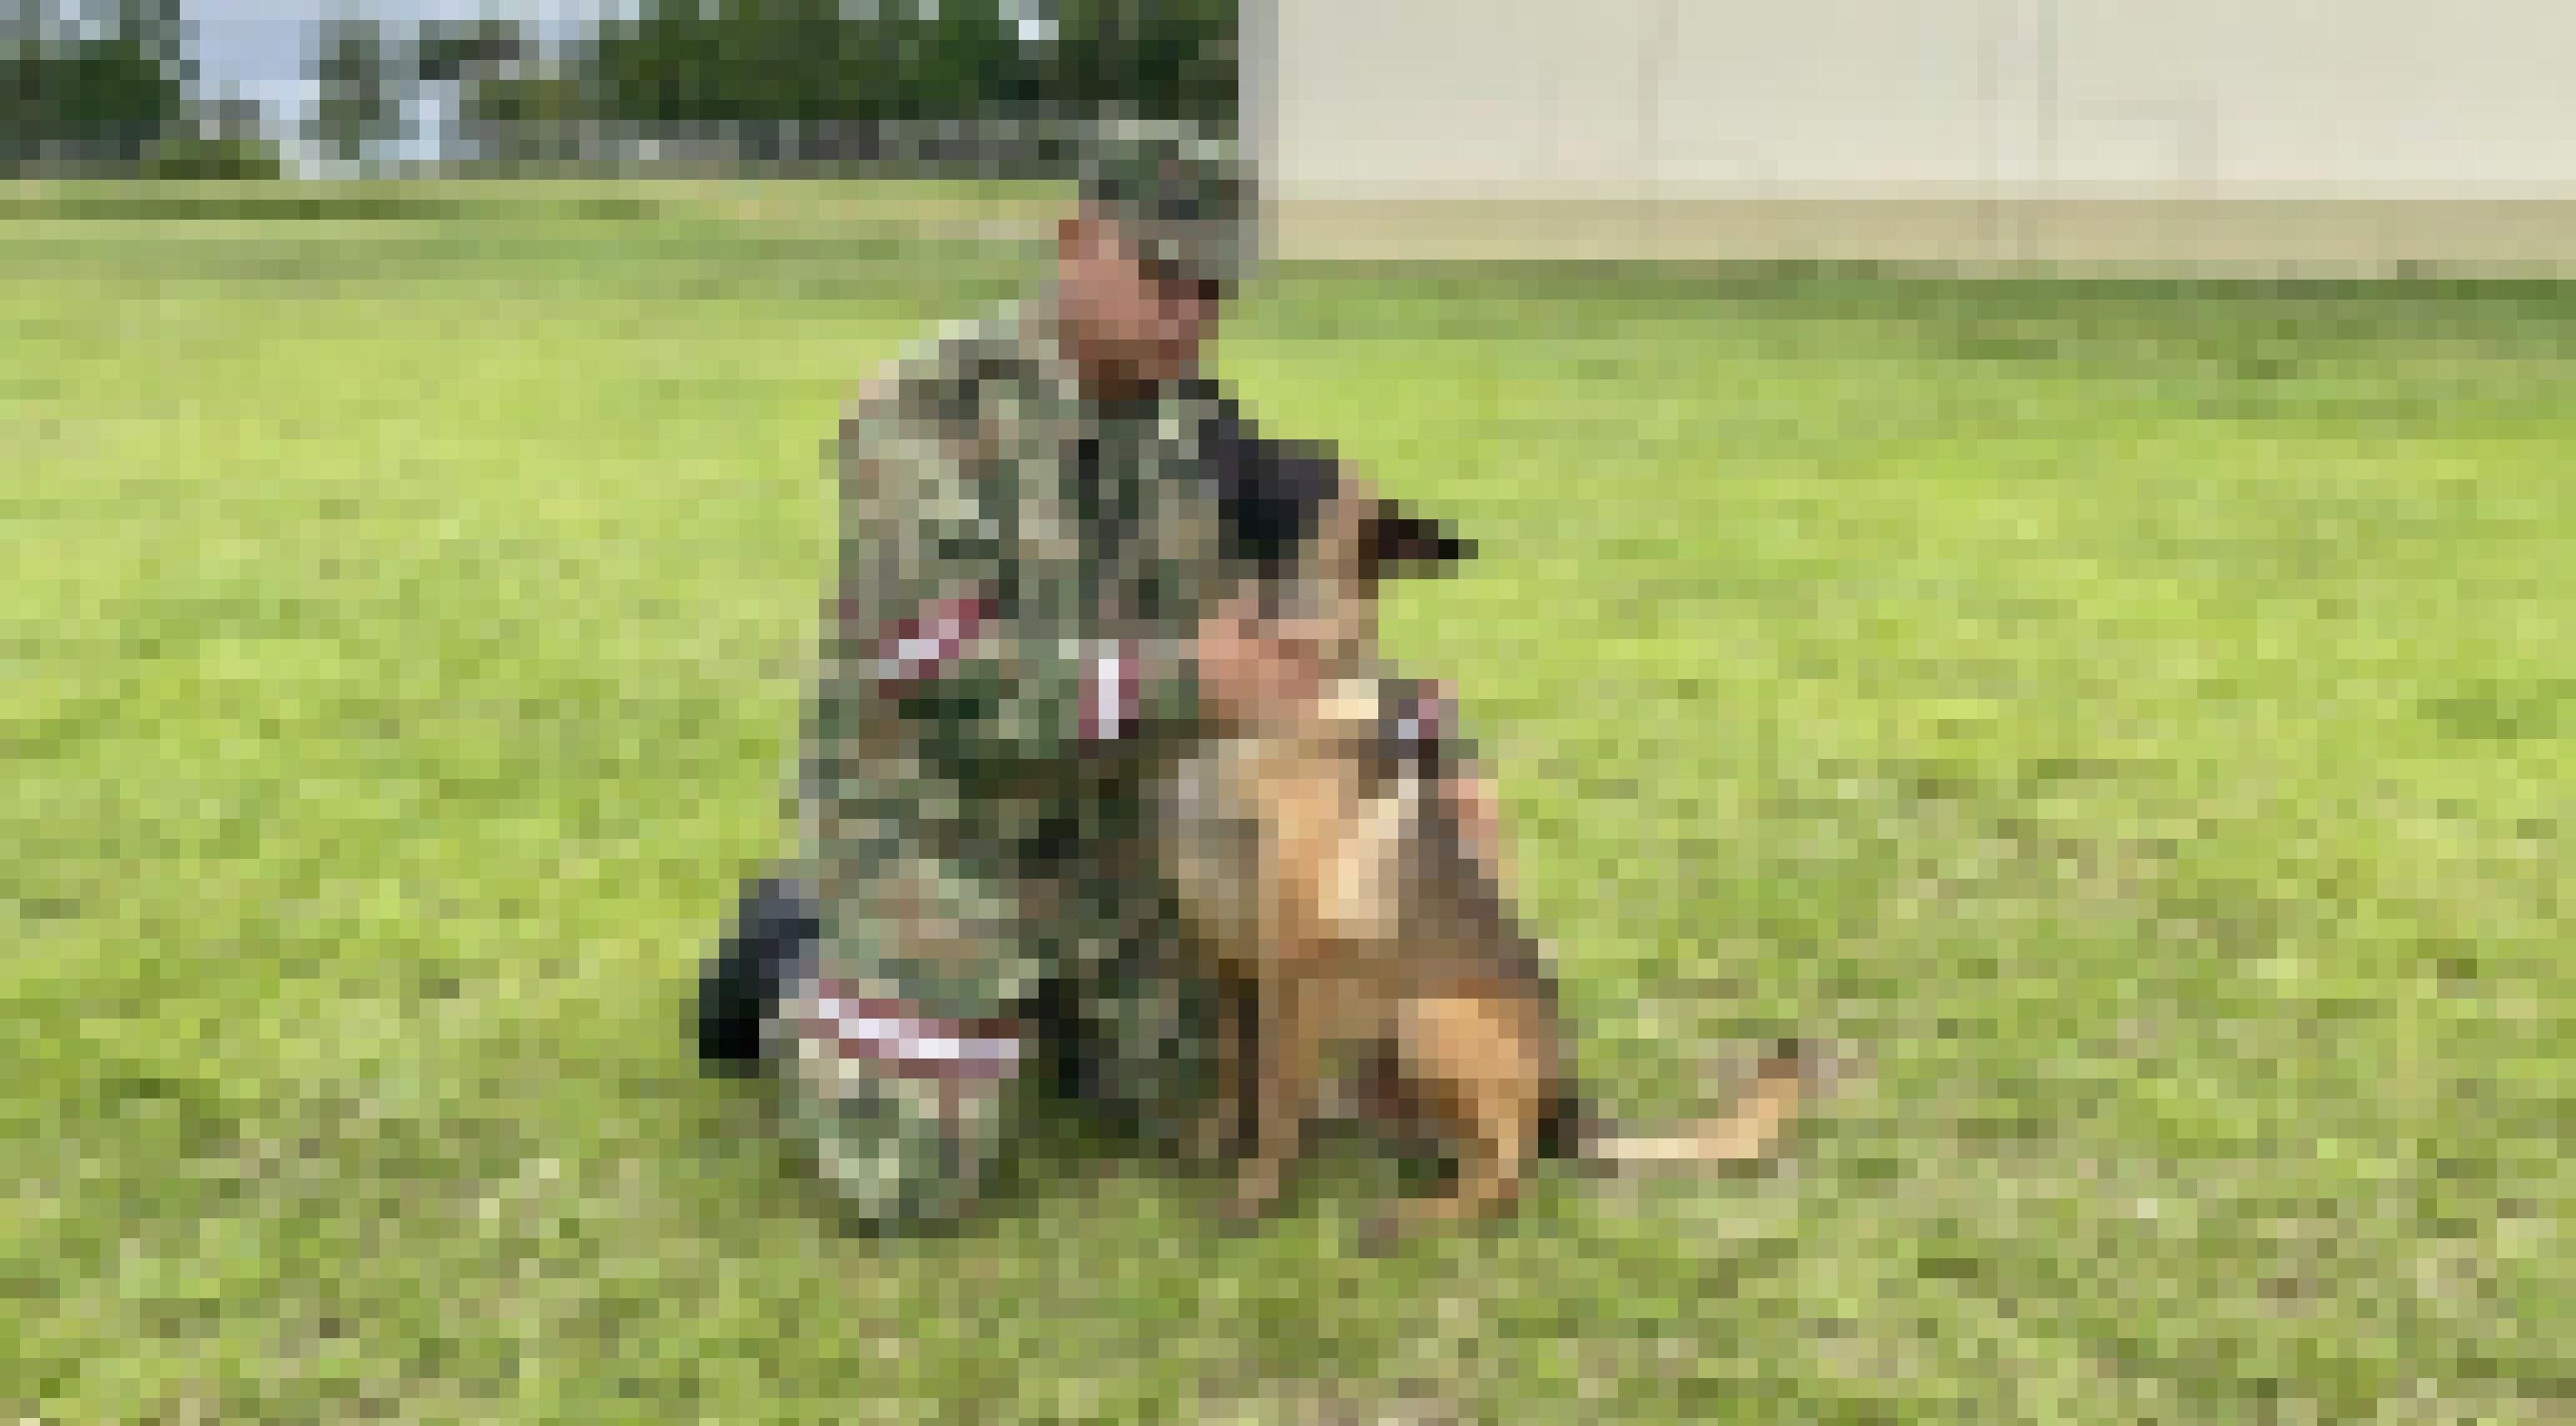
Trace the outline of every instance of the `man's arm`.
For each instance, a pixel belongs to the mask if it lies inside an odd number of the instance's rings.
[[[1015,538],[1019,471],[971,412],[954,416],[901,386],[863,396],[842,429],[843,535],[838,598],[826,631],[827,705],[836,699],[888,700],[945,755],[993,767],[1131,748],[1158,735],[1195,729],[1202,715],[1192,639],[1100,638],[1079,572],[1069,560],[1025,560]]]

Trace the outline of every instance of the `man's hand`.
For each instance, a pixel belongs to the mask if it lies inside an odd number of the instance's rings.
[[[1315,696],[1324,679],[1330,645],[1328,631],[1319,621],[1262,616],[1256,593],[1248,591],[1228,599],[1203,620],[1197,633],[1197,660],[1202,697],[1210,712],[1223,723],[1240,728],[1270,722],[1291,713]]]

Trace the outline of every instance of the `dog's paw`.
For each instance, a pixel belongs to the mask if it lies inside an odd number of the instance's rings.
[[[1254,1235],[1269,1219],[1273,1211],[1273,1205],[1248,1203],[1238,1198],[1231,1198],[1219,1212],[1217,1219],[1221,1231],[1227,1236],[1240,1238]]]
[[[1249,1165],[1239,1176],[1224,1215],[1235,1224],[1250,1224],[1263,1220],[1274,1210],[1280,1198],[1279,1175],[1274,1167],[1259,1163]]]
[[[1217,1110],[1205,1116],[1191,1129],[1184,1142],[1183,1153],[1193,1167],[1206,1168],[1221,1164],[1235,1157],[1238,1150],[1240,1137],[1233,1114]]]
[[[1393,1210],[1380,1210],[1361,1220],[1354,1235],[1353,1243],[1356,1255],[1365,1258],[1382,1258],[1394,1252],[1405,1240],[1405,1224],[1400,1214]]]

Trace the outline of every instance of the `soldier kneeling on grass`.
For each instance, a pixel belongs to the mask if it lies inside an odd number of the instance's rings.
[[[1045,291],[915,351],[857,399],[840,430],[841,564],[799,774],[800,866],[752,886],[701,991],[701,1051],[713,1064],[770,1067],[829,1179],[862,1221],[888,1227],[954,1220],[978,1199],[1013,1140],[1024,1068],[1043,1057],[1059,1087],[1163,1148],[1177,1148],[1209,1087],[1210,990],[1181,969],[1177,926],[1146,840],[1144,773],[1173,748],[1311,693],[1321,675],[1321,650],[1291,627],[1258,621],[1239,589],[1257,565],[1241,490],[1214,471],[1242,431],[1196,356],[1240,272],[1250,200],[1246,176],[1226,148],[1175,129],[1124,131],[1092,158]],[[1272,491],[1252,502],[1292,528],[1321,494]],[[1475,784],[1470,816],[1490,816],[1491,795]]]

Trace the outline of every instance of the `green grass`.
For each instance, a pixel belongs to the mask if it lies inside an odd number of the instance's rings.
[[[1486,558],[1389,610],[1396,645],[1458,681],[1505,778],[1532,914],[1556,944],[1591,1066],[1618,1107],[1650,1120],[1719,1096],[1743,1045],[1790,1030],[1836,1038],[1849,1068],[1784,1168],[1706,1181],[1541,1182],[1519,1222],[1367,1262],[1343,1249],[1388,1176],[1363,1154],[1329,1150],[1286,1222],[1246,1240],[1212,1230],[1218,1184],[1096,1146],[1048,1141],[1025,1190],[955,1237],[890,1245],[844,1236],[752,1093],[696,1074],[685,1029],[692,978],[740,873],[781,847],[777,794],[833,532],[819,452],[841,398],[900,342],[1009,290],[1029,256],[928,233],[873,191],[757,209],[707,189],[388,193],[345,223],[245,208],[190,223],[20,198],[0,219],[0,760],[0,994],[0,1414],[53,1420],[420,1419],[2565,1420],[2576,1388],[2567,818],[2576,789],[2576,291],[2533,287],[1952,286],[1832,272],[1291,269],[1253,294],[1219,360],[1282,429],[1337,438],[1384,483],[1462,521]]]

